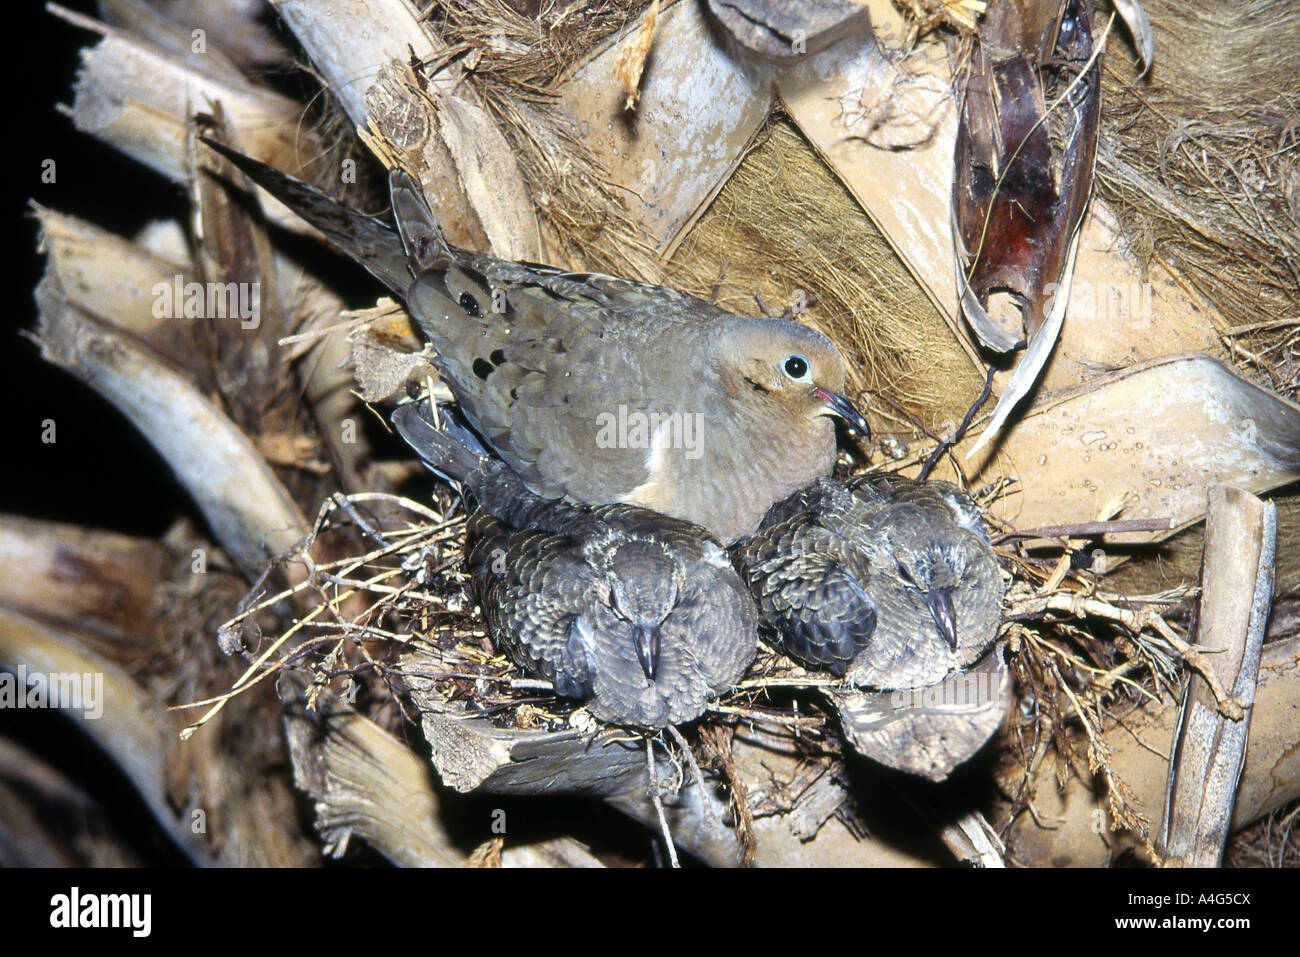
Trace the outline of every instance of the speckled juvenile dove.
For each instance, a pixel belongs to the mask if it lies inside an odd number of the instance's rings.
[[[736,316],[679,291],[598,274],[574,273],[457,250],[447,244],[414,179],[399,170],[390,174],[390,190],[398,232],[277,171],[212,143],[255,181],[274,194],[400,296],[438,354],[437,364],[473,430],[539,495],[592,504],[629,503],[702,525],[726,544],[753,532],[770,505],[832,470],[836,444],[832,415],[868,436],[869,425],[844,395],[844,360],[825,335],[790,320]]]
[[[773,507],[756,536],[733,549],[733,559],[786,651],[793,657],[844,675],[855,684],[886,690],[925,687],[976,661],[994,640],[1001,618],[1003,583],[977,507],[954,485],[937,481],[920,483],[889,474],[870,474],[842,484],[825,478]]]
[[[720,545],[700,527],[631,505],[585,506],[544,499],[530,492],[507,465],[474,452],[429,421],[424,406],[402,405],[392,414],[395,427],[434,471],[464,484],[479,506],[469,520],[469,564],[491,636],[522,667],[551,681],[561,696],[589,700],[588,709],[599,718],[621,724],[659,727],[695,719],[716,694],[732,686],[755,657],[758,611]]]

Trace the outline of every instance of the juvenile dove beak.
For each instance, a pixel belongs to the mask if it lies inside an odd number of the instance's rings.
[[[634,625],[633,629],[634,645],[639,662],[648,680],[653,681],[657,673],[659,661],[659,637],[658,628],[654,626]]]
[[[933,589],[925,595],[925,601],[942,635],[952,649],[956,651],[958,639],[956,617],[952,596],[952,587]]]
[[[869,424],[865,418],[845,395],[818,388],[814,393],[826,402],[832,413],[843,420],[866,440],[870,440],[871,434]]]

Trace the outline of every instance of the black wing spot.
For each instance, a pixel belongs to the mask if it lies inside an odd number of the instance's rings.
[[[494,366],[499,366],[503,364],[506,358],[503,350],[499,348],[490,353],[490,360]]]
[[[486,380],[490,374],[494,371],[493,365],[486,360],[480,357],[475,359],[472,365],[473,372],[482,380]]]
[[[482,311],[478,302],[472,294],[468,292],[463,292],[459,298],[459,304],[471,317],[478,318],[482,316]]]

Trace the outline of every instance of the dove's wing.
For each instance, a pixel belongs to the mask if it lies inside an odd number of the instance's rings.
[[[684,637],[682,643],[693,651],[697,672],[703,684],[713,692],[721,692],[735,684],[756,656],[759,612],[750,593],[722,552],[718,558],[706,548],[699,558],[688,566],[686,573],[687,588],[673,616]]]
[[[776,630],[787,653],[802,660],[827,666],[841,675],[859,650],[870,642],[876,628],[877,612],[875,601],[868,592],[871,574],[867,557],[851,547],[842,537],[818,524],[808,514],[761,532],[734,553],[739,569],[766,620]]]
[[[475,547],[470,560],[479,562],[474,572],[484,615],[493,641],[523,668],[552,682],[561,696],[580,698],[591,694],[594,688],[597,650],[592,636],[598,624],[600,594],[592,569],[578,558],[571,539],[538,531],[492,536],[488,519],[476,519],[475,532],[489,531],[487,548]],[[501,552],[502,541],[508,541],[508,548]]]

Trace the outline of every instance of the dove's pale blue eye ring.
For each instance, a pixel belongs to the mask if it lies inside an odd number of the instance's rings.
[[[806,357],[798,354],[792,354],[785,359],[782,366],[783,370],[788,377],[795,381],[804,381],[811,382],[810,371],[810,365]]]

